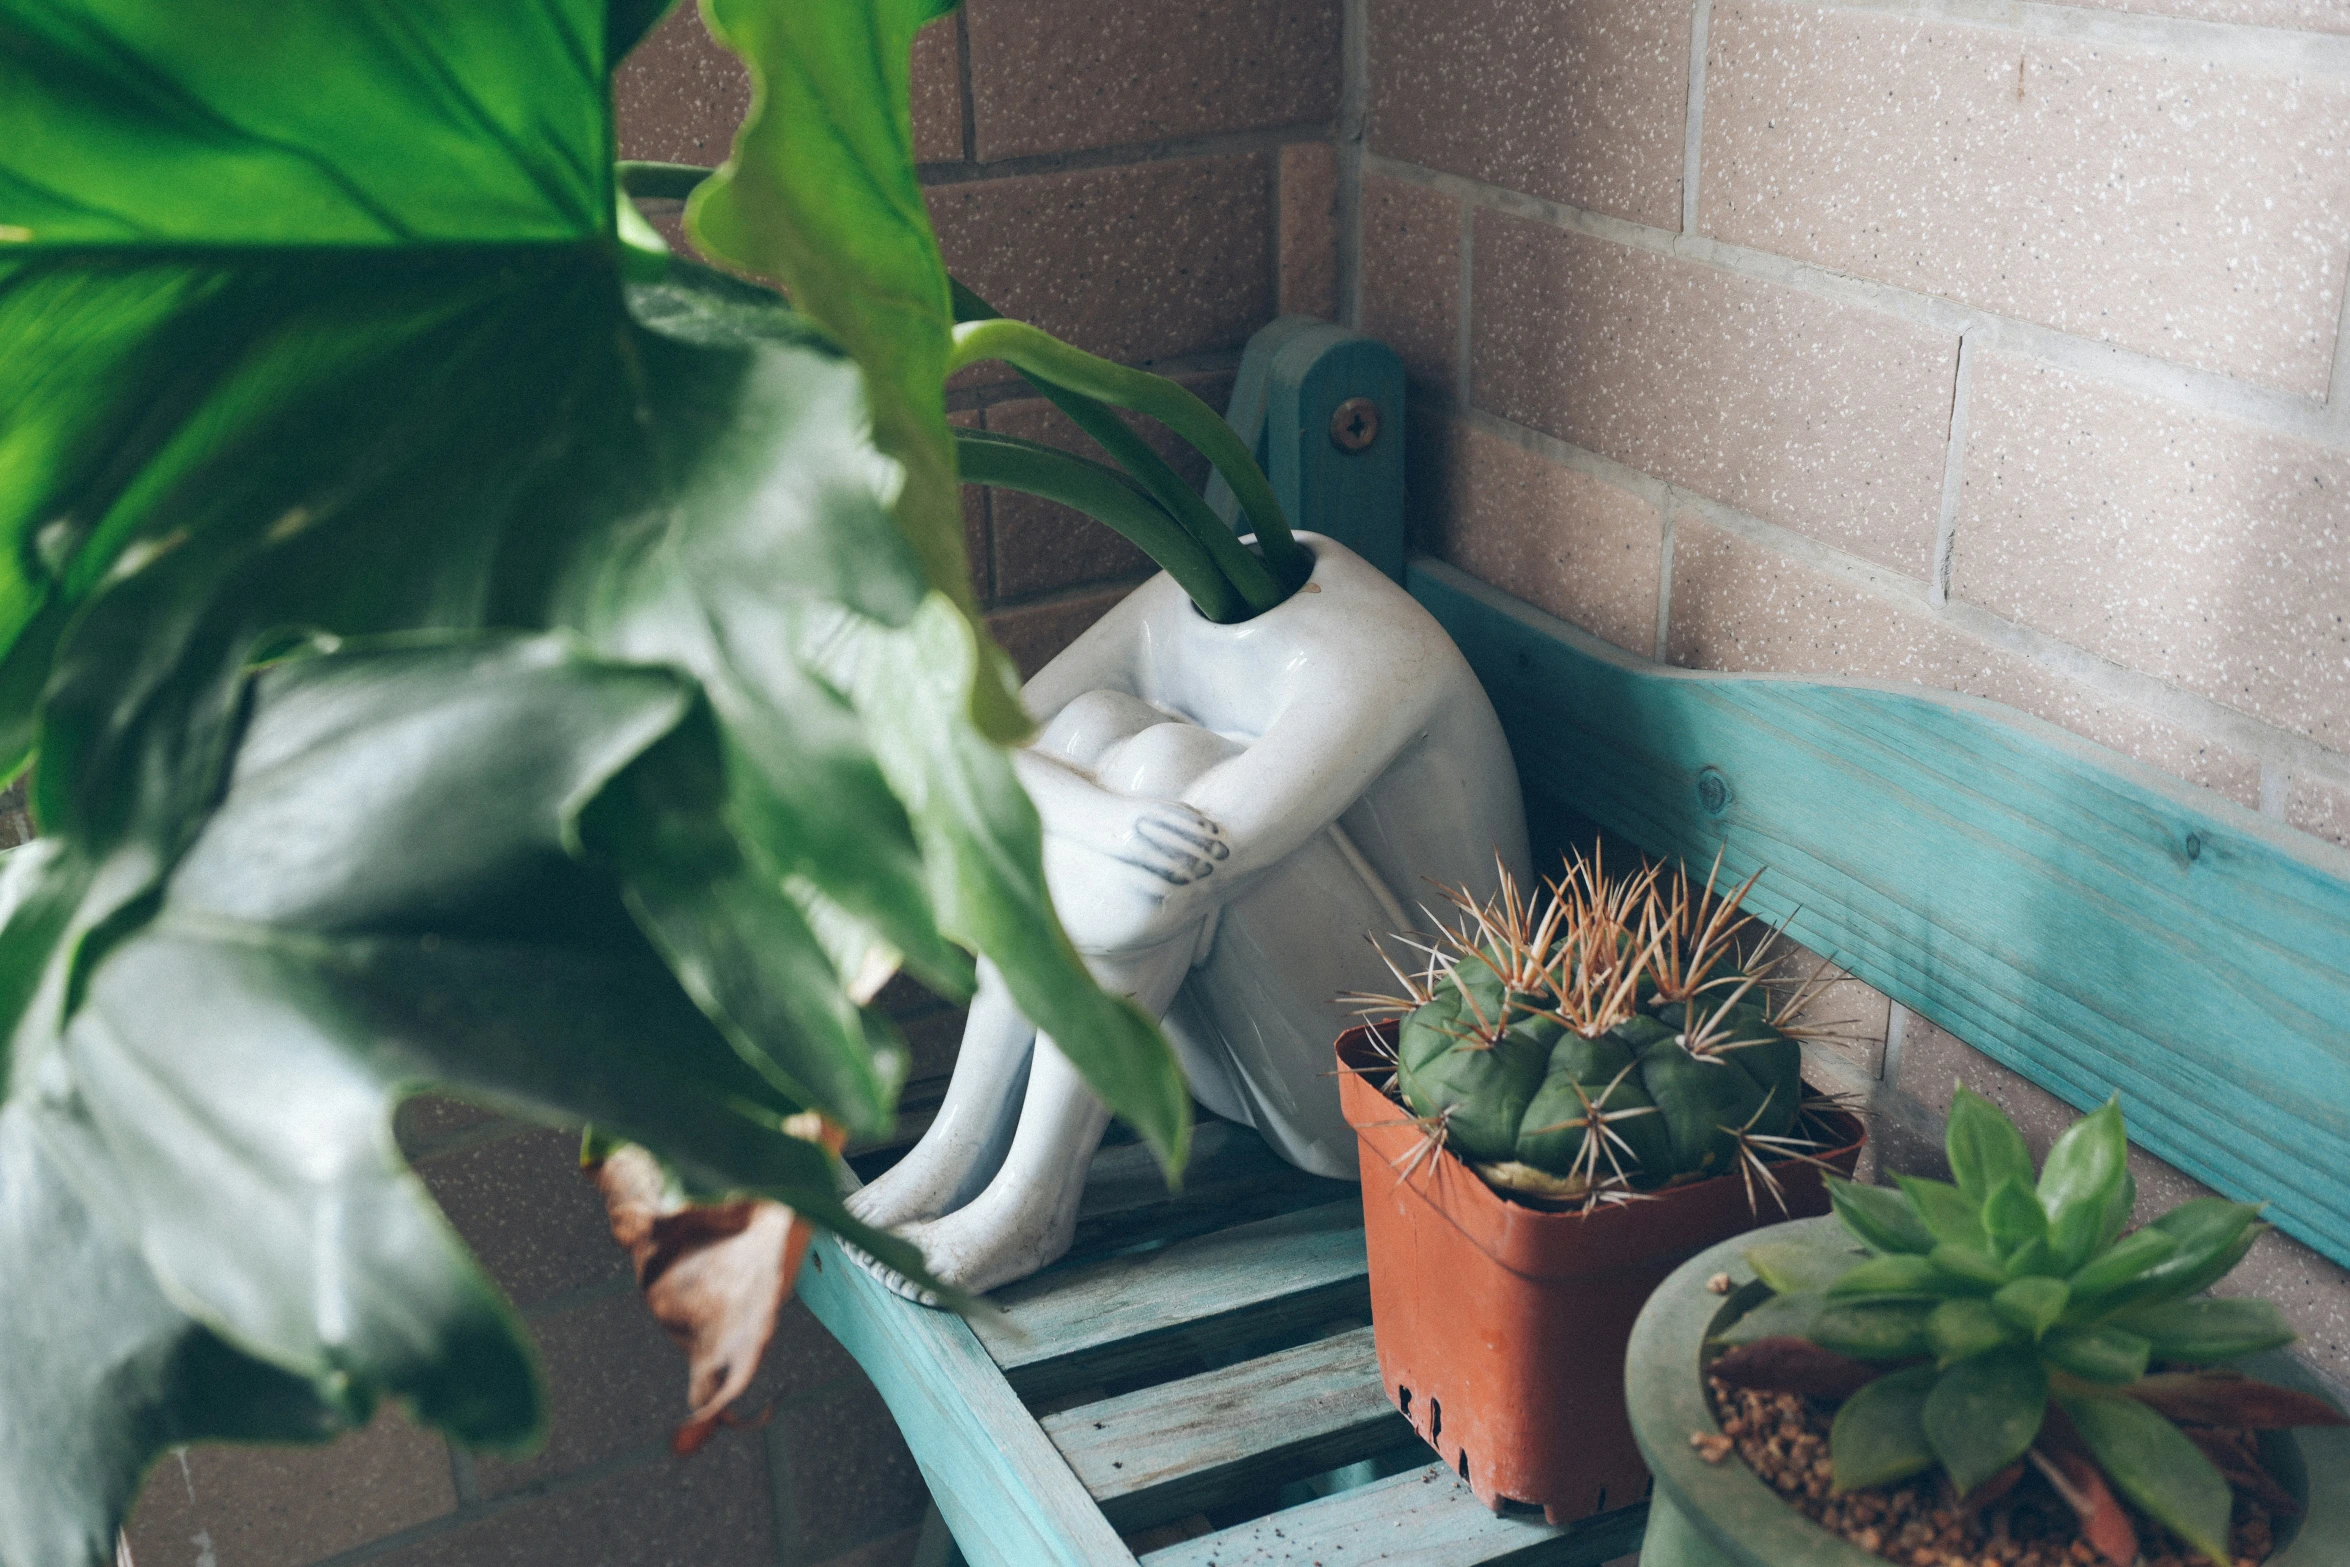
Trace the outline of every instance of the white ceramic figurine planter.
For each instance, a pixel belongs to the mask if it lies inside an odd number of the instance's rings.
[[[1526,881],[1526,838],[1516,774],[1496,715],[1467,663],[1436,622],[1389,578],[1331,539],[1300,534],[1316,565],[1308,584],[1276,608],[1237,625],[1211,623],[1164,573],[1139,588],[1029,682],[1023,695],[1042,732],[1017,765],[1043,819],[1047,881],[1066,929],[1101,981],[1162,1019],[1197,1098],[1220,1115],[1252,1125],[1288,1160],[1316,1174],[1352,1178],[1357,1150],[1332,1077],[1332,1042],[1349,1020],[1338,995],[1393,987],[1369,937],[1426,923],[1410,916],[1438,883],[1490,895],[1497,861]],[[998,977],[984,967],[950,1087],[936,1121],[902,1162],[850,1200],[857,1215],[915,1239],[939,1279],[978,1292],[1028,1275],[1069,1248],[1085,1175],[1109,1115],[1055,1047],[1018,1014]]]

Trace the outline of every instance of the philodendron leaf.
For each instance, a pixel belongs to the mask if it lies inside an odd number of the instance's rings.
[[[2045,1161],[2037,1185],[2037,1200],[2045,1215],[2053,1270],[2065,1275],[2080,1267],[2100,1242],[2114,1201],[2127,1179],[2127,1145],[2120,1105],[2115,1099],[2073,1125],[2056,1142]]]
[[[759,0],[705,0],[704,17],[716,39],[743,59],[755,85],[754,110],[737,134],[730,159],[689,197],[686,226],[704,251],[784,284],[794,301],[848,349],[866,372],[876,445],[905,469],[896,514],[932,586],[968,617],[977,616],[964,555],[960,503],[944,395],[954,321],[949,282],[914,171],[910,101],[910,52],[915,32],[937,12],[932,0],[806,0],[782,6]],[[998,742],[1018,738],[1027,726],[1000,660],[988,657],[971,669],[970,708],[983,733]]]
[[[2019,1131],[1996,1105],[1961,1084],[1955,1089],[1946,1129],[1946,1152],[1956,1186],[1971,1204],[1981,1207],[2005,1180],[2014,1179],[2029,1188],[2034,1178],[2030,1156]]]
[[[2148,1339],[2157,1358],[2197,1363],[2214,1362],[2289,1344],[2297,1336],[2274,1303],[2264,1300],[2231,1299],[2223,1300],[2200,1299],[2168,1302],[2125,1310],[2107,1320],[2110,1326]]]
[[[2039,1430],[2048,1397],[2047,1376],[2037,1355],[2025,1348],[2005,1348],[1983,1354],[1942,1371],[1922,1410],[1927,1439],[1962,1497],[2024,1454]]]
[[[1925,1404],[1943,1375],[1932,1365],[1920,1365],[1875,1379],[1846,1400],[1835,1416],[1830,1437],[1835,1491],[1842,1492],[1891,1484],[1932,1467],[1939,1459],[1925,1432]]]
[[[1826,1181],[1833,1207],[1845,1226],[1870,1247],[1880,1252],[1922,1254],[1931,1250],[1937,1240],[1907,1196],[1902,1193],[1830,1176]]]
[[[46,1150],[29,1102],[0,1106],[0,1252],[12,1265],[0,1268],[0,1363],[8,1369],[0,1397],[0,1562],[99,1565],[115,1561],[115,1534],[151,1456],[171,1445],[206,1440],[322,1441],[345,1429],[357,1410],[321,1399],[302,1378],[240,1353],[165,1297],[134,1245],[66,1180]],[[87,1129],[59,1120],[48,1135],[68,1139],[87,1138]]]
[[[2228,1541],[2231,1494],[2225,1478],[2174,1425],[2146,1405],[2123,1397],[2065,1398],[2062,1406],[2099,1465],[2128,1499],[2214,1562],[2229,1562]]]

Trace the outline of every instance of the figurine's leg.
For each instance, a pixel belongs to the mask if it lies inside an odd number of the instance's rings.
[[[949,1087],[935,1119],[912,1149],[883,1176],[846,1199],[851,1213],[877,1227],[888,1228],[949,1213],[984,1187],[1004,1158],[1021,1100],[1021,1077],[1026,1072],[1035,1029],[1019,1012],[1002,977],[992,964],[981,963],[979,984],[971,1006]]]
[[[900,1232],[919,1246],[933,1275],[944,1282],[977,1294],[1034,1272],[1065,1253],[1072,1241],[1087,1172],[1110,1113],[1050,1038],[1036,1037],[1018,1128],[1003,1166],[976,1199],[938,1219],[904,1227]],[[1154,1017],[1164,1011],[1188,970],[1197,933],[1145,953],[1094,961],[1105,987],[1124,993]],[[900,1278],[891,1285],[915,1299],[923,1297]]]

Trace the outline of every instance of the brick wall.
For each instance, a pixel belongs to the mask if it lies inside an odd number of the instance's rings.
[[[1630,651],[1684,665],[1916,682],[2009,703],[2300,830],[2350,845],[2350,337],[2342,329],[2350,254],[2350,9],[2335,0],[2125,0],[2089,6],[1982,0],[1579,0],[1460,0],[1437,11],[1405,0],[1351,0],[1340,131],[1343,307],[1350,321],[1398,345],[1413,381],[1412,513],[1419,546]],[[1872,1106],[1887,1166],[1932,1173],[1954,1080],[1999,1099],[2042,1150],[2074,1112],[1961,1042],[1857,983],[1844,989],[1856,1042],[1819,1053],[1821,1073]],[[2271,1235],[2227,1287],[2278,1297],[2321,1371],[2350,1381],[2350,1277],[2306,1248]],[[2189,1178],[2138,1155],[2143,1211],[2163,1210],[2199,1190]]]
[[[684,1361],[642,1310],[567,1137],[431,1099],[402,1112],[402,1140],[451,1219],[520,1308],[545,1361],[553,1420],[547,1449],[526,1463],[470,1458],[388,1412],[371,1430],[324,1450],[201,1448],[168,1458],[151,1479],[129,1534],[138,1567],[562,1565],[566,1567],[943,1567],[948,1548],[913,1460],[870,1383],[803,1308],[789,1307],[761,1379],[739,1407],[767,1423],[723,1432],[693,1460],[672,1458],[667,1437],[683,1413]],[[916,147],[950,266],[985,297],[1094,351],[1169,372],[1221,408],[1245,339],[1280,310],[1335,312],[1337,167],[1331,142],[1339,84],[1339,0],[1181,0],[1142,8],[1066,0],[977,0],[922,35],[915,52]],[[1150,571],[1143,558],[1099,525],[1030,498],[968,491],[965,518],[976,587],[1024,672],[1034,670]],[[616,81],[622,156],[704,164],[721,162],[749,99],[742,71],[709,41],[689,0],[634,55]],[[902,985],[888,994],[916,1049],[899,1136],[918,1134],[944,1089],[961,1017]],[[1015,379],[980,366],[950,394],[955,419],[1080,448],[1088,443]],[[683,245],[675,202],[646,207],[674,245]],[[1205,465],[1160,447],[1197,481]],[[0,842],[17,818],[0,797]]]
[[[1913,681],[2004,701],[2305,831],[2350,844],[2350,402],[2342,323],[2350,247],[2350,10],[2328,0],[2143,0],[2088,6],[1957,0],[1584,0],[1460,0],[1440,15],[1404,0],[1355,0],[1342,124],[1349,316],[1402,348],[1416,386],[1414,519],[1423,546],[1631,650],[1686,665]]]

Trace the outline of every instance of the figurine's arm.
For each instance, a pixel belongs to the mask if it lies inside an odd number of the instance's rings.
[[[1430,653],[1407,645],[1350,650],[1354,656],[1315,660],[1293,674],[1292,688],[1260,738],[1239,755],[1207,771],[1182,793],[1186,802],[1223,827],[1232,857],[1217,873],[1229,881],[1281,861],[1345,812],[1427,728],[1456,687],[1450,677],[1431,678],[1421,662]],[[1443,662],[1458,664],[1457,653]]]
[[[1183,801],[1126,795],[1106,790],[1074,768],[1032,748],[1013,753],[1016,772],[1037,808],[1045,830],[1044,857],[1048,884],[1071,937],[1085,951],[1120,951],[1150,945],[1183,929],[1215,906],[1231,847],[1219,823]]]

